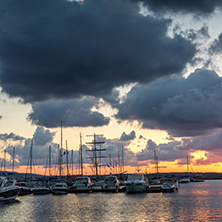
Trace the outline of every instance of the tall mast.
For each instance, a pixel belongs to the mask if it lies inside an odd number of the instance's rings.
[[[32,166],[33,160],[32,162],[33,155],[32,151],[33,147],[33,139],[31,140],[30,153],[30,177],[32,173]]]
[[[71,153],[71,157],[72,169],[72,177],[73,175],[73,149]]]
[[[4,172],[6,172],[6,148],[4,151]]]
[[[61,121],[61,142],[59,156],[59,175],[61,178],[62,172],[62,148],[63,140],[62,142],[63,137],[62,132],[63,121]]]
[[[51,171],[50,173],[51,167],[51,146],[49,146],[49,176],[51,176]]]
[[[110,173],[111,175],[112,169],[112,165],[111,158],[111,154],[109,152],[109,163]]]
[[[99,166],[99,173],[101,176],[101,172],[102,162],[102,158],[100,158],[101,156],[101,146],[100,144],[99,157],[99,161],[100,159]]]
[[[158,170],[158,156],[157,158],[155,147],[154,150],[154,159],[156,166],[156,170],[157,178],[159,173]]]
[[[124,173],[124,146],[122,146],[122,173]]]
[[[120,164],[120,155],[118,150],[118,164],[117,168],[119,175],[121,173]]]
[[[68,161],[68,144],[66,139],[66,158],[67,172],[67,178],[69,174]]]
[[[93,149],[92,149],[88,151],[92,151],[94,155],[93,154],[93,158],[91,157],[89,158],[95,159],[94,160],[94,164],[96,172],[96,180],[98,177],[98,165],[97,158],[98,160],[97,153],[99,151],[104,151],[107,149],[97,149],[97,145],[96,147],[97,144],[102,144],[106,142],[98,142],[96,141],[96,137],[99,136],[103,136],[102,134],[100,135],[99,134],[97,135],[94,133],[94,135],[87,135],[89,136],[93,136],[94,139],[93,142],[86,143],[89,144],[93,144]],[[103,156],[99,156],[99,158],[104,158]]]
[[[13,147],[13,156],[12,169],[13,174],[14,172],[14,166],[15,152],[15,147]]]
[[[189,173],[189,162],[188,155],[186,156],[187,158],[187,173]]]
[[[82,150],[82,135],[80,132],[80,175],[83,175],[83,160],[82,153],[83,155]]]

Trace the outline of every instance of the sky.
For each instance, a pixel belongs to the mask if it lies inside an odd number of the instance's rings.
[[[56,166],[58,162],[58,147],[69,150],[69,164],[73,159],[75,166],[71,173],[78,173],[77,168],[81,132],[82,137],[84,162],[84,174],[92,174],[90,155],[93,153],[89,151],[92,147],[88,143],[93,140],[92,135],[98,134],[97,140],[106,142],[101,146],[105,150],[102,155],[107,157],[101,160],[103,173],[114,173],[120,170],[116,166],[124,152],[124,170],[129,173],[141,172],[156,173],[155,157],[158,158],[159,172],[187,172],[187,155],[190,166],[189,170],[193,172],[222,172],[222,66],[221,62],[222,46],[222,29],[220,23],[222,19],[222,2],[218,0],[91,0],[40,0],[36,1],[22,0],[18,1],[8,0],[0,0],[0,7],[0,158],[1,170],[4,166],[4,157],[6,153],[6,169],[11,171],[12,161],[12,151],[15,146],[15,167],[17,172],[26,172],[32,138],[33,140],[33,157],[36,173],[46,173],[50,146],[52,153],[53,173],[58,173]]]

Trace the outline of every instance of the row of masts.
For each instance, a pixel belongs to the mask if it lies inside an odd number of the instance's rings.
[[[96,142],[87,143],[89,144],[93,144],[94,145],[92,149],[87,151],[93,152],[93,156],[91,157],[86,157],[86,159],[91,159],[96,172],[95,175],[97,176],[101,173],[101,169],[103,166],[107,166],[111,168],[112,165],[113,171],[116,169],[116,174],[120,174],[124,172],[123,151],[123,146],[122,149],[122,164],[121,164],[119,152],[118,153],[118,161],[115,160],[115,158],[111,158],[111,154],[109,154],[109,161],[107,161],[107,164],[103,163],[102,165],[101,160],[101,159],[107,157],[105,156],[101,156],[101,151],[105,151],[106,149],[97,148],[96,144],[101,144],[105,142],[99,142],[95,140],[94,141]],[[68,155],[69,153],[67,140],[66,142],[66,166],[67,176],[70,175],[74,175],[74,170],[73,169],[75,164],[74,163],[74,152],[75,151],[71,150],[71,160]],[[63,162],[64,160],[63,150],[58,145],[58,157],[56,161],[55,159],[55,168],[59,169],[59,176],[65,175],[62,172],[64,168],[65,163]],[[33,139],[31,139],[31,142],[27,165],[26,174],[32,174],[33,172],[34,165],[33,154]],[[49,146],[49,153],[47,157],[46,167],[45,168],[45,176],[48,170],[48,176],[53,176],[52,169],[52,148],[53,147]],[[85,174],[84,173],[83,152],[83,146],[81,142],[80,142],[78,162],[79,169],[79,173],[77,172],[75,173],[81,175]],[[5,148],[4,153],[4,159],[2,159],[1,166],[1,172],[2,170],[6,172],[6,165],[7,157],[6,159],[7,151]],[[15,147],[13,147],[11,166],[12,172],[14,172],[15,166]],[[82,140],[82,136],[80,132],[80,141]],[[96,139],[97,134],[93,135],[95,139]],[[99,154],[98,154],[94,152],[99,152]],[[55,173],[54,171],[54,175],[56,175]],[[76,170],[77,171],[77,169],[75,166]]]
[[[95,134],[91,135],[87,135],[87,137],[93,137],[93,138],[92,142],[87,142],[86,144],[92,145],[92,149],[86,150],[93,153],[93,155],[89,157],[86,157],[86,159],[91,159],[93,163],[95,171],[95,175],[97,179],[99,174],[98,169],[101,169],[101,166],[106,166],[101,164],[101,159],[107,157],[101,155],[101,152],[106,150],[105,148],[101,148],[101,145],[105,143],[104,141],[97,141],[97,137],[101,137],[104,135],[100,134]],[[58,160],[59,172],[59,176],[62,177],[63,161],[63,150],[64,152],[63,145],[63,123],[61,120],[61,140],[60,147],[58,144]],[[84,174],[83,169],[84,169],[83,156],[82,134],[80,133],[79,159],[79,174],[82,175]],[[31,176],[33,172],[33,139],[31,139],[31,143],[28,161],[27,168],[27,170],[29,165],[29,172]],[[67,176],[71,175],[70,174],[69,169],[68,147],[68,143],[66,140],[66,166]],[[52,175],[51,170],[51,156],[52,158],[51,150],[51,146],[49,146],[49,155],[47,159],[47,160],[49,175],[50,176]],[[120,156],[118,151],[118,162],[113,159],[113,165],[111,162],[111,153],[109,156],[109,168],[112,164],[114,169],[115,164],[114,161],[116,162],[116,166],[120,165]],[[15,160],[15,147],[13,147],[12,164],[12,172],[14,172]],[[122,148],[122,162],[121,166],[122,170],[118,173],[123,173],[124,171],[124,154],[123,145]],[[6,173],[6,150],[4,150],[4,170]],[[72,149],[71,157],[72,171],[72,176],[73,174],[73,167],[74,163],[73,158],[73,151]],[[100,145],[100,148],[98,148],[98,145]],[[97,161],[99,160],[100,162]]]
[[[101,148],[101,144],[103,144],[106,142],[102,141],[97,141],[97,137],[102,136],[104,135],[102,134],[95,134],[91,135],[87,135],[87,137],[93,137],[93,141],[91,142],[89,142],[85,143],[93,146],[92,149],[86,150],[93,153],[93,156],[89,157],[85,157],[88,159],[91,159],[95,168],[95,173],[96,179],[98,176],[98,168],[102,166],[100,161],[100,165],[98,162],[98,158],[101,161],[102,158],[106,158],[106,156],[102,156],[101,153],[101,151],[106,151],[106,149],[105,148]],[[60,149],[58,146],[59,156],[59,175],[61,178],[62,174],[62,164],[63,166],[62,159],[62,151],[64,150],[63,147],[63,123],[61,120],[61,144]],[[82,135],[80,132],[80,137],[79,156],[79,174],[82,175],[84,174],[83,169],[84,169],[83,165],[83,148],[82,139]],[[66,159],[67,173],[67,177],[69,174],[69,170],[68,165],[69,167],[68,158],[68,145],[66,140]],[[122,149],[122,172],[124,172],[124,156],[123,146]],[[120,163],[119,151],[118,154],[118,162]],[[72,153],[72,167],[73,165],[73,151]],[[100,148],[96,147],[100,144]],[[100,155],[98,155],[98,152],[100,152]]]

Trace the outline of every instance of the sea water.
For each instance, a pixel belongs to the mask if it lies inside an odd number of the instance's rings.
[[[179,190],[173,193],[145,193],[137,194],[115,193],[102,193],[76,194],[70,193],[66,195],[35,195],[19,196],[15,201],[7,203],[0,203],[0,222],[8,222],[12,221],[19,222],[64,222],[102,221],[107,222],[112,221],[116,222],[129,221],[136,221],[140,222],[145,221],[216,221],[222,221],[222,180],[210,180],[205,182],[195,183],[181,184]]]

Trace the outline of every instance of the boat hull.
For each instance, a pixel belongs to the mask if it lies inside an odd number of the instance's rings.
[[[92,189],[88,188],[83,189],[85,188],[69,188],[69,192],[72,193],[87,193],[92,191]]]
[[[144,192],[146,191],[146,187],[145,184],[130,183],[129,184],[125,184],[127,194],[128,193],[135,193]]]
[[[33,189],[34,196],[35,195],[39,195],[46,194],[50,194],[51,192],[51,190],[49,189]]]
[[[158,192],[162,192],[162,185],[149,185],[148,189],[147,187],[147,192],[150,193],[151,193],[154,192],[152,193]]]
[[[20,196],[25,195],[31,194],[32,192],[33,191],[29,188],[25,188],[21,187],[21,190],[19,194]]]
[[[102,191],[105,192],[113,192],[114,193],[118,191],[118,189],[116,188],[103,188]]]
[[[67,190],[63,190],[59,189],[61,190],[57,189],[53,189],[52,192],[53,194],[58,195],[67,194],[68,192],[68,188]]]
[[[0,201],[6,201],[13,200],[19,195],[20,189],[21,188],[14,188],[16,189],[6,191],[0,192]]]
[[[175,192],[176,191],[176,187],[171,187],[173,188],[162,188],[162,192]]]

